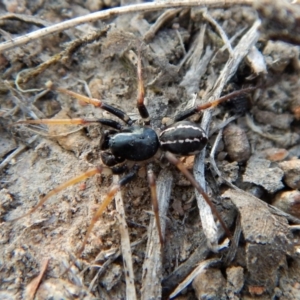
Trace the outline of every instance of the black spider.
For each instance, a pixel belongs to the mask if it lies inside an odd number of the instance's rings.
[[[101,139],[101,156],[103,164],[76,177],[58,186],[41,199],[39,203],[28,212],[15,220],[22,218],[29,215],[44,204],[49,198],[68,187],[96,174],[102,173],[104,170],[114,174],[126,174],[118,183],[112,186],[95,214],[87,231],[86,235],[78,254],[81,254],[94,225],[120,188],[134,178],[139,168],[139,162],[144,161],[148,161],[156,155],[161,149],[165,157],[181,171],[204,198],[221,224],[228,236],[232,236],[210,199],[199,184],[188,170],[177,158],[177,156],[186,156],[198,154],[207,144],[207,136],[203,129],[193,122],[187,121],[183,121],[188,117],[205,109],[216,106],[220,103],[246,92],[253,90],[253,88],[249,88],[242,90],[233,92],[212,102],[197,106],[179,113],[174,119],[174,123],[166,128],[158,135],[154,129],[150,126],[150,119],[148,111],[144,103],[144,87],[141,72],[141,61],[139,58],[137,67],[138,81],[138,92],[137,107],[142,120],[142,125],[138,125],[124,112],[100,100],[87,97],[65,89],[48,85],[48,88],[71,96],[109,112],[120,119],[125,124],[109,119],[50,119],[19,121],[18,124],[22,123],[29,124],[46,124],[50,125],[61,124],[90,124],[99,123],[112,129],[105,131]],[[161,244],[163,244],[163,238],[160,225],[155,182],[153,173],[150,169],[148,172],[148,178],[156,221]],[[123,162],[128,161],[137,162],[129,169]]]

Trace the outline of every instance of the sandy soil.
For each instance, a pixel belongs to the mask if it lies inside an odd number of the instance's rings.
[[[230,80],[231,86],[226,85],[223,94],[247,86],[259,86],[256,90],[225,105],[214,108],[209,126],[210,132],[216,131],[210,138],[206,153],[205,179],[209,193],[235,238],[230,247],[213,254],[208,246],[203,232],[194,190],[190,182],[172,166],[158,161],[151,162],[156,176],[166,167],[174,177],[166,220],[166,229],[162,268],[156,276],[163,283],[158,289],[165,299],[200,263],[207,262],[208,266],[174,299],[300,299],[299,236],[297,225],[299,221],[300,153],[299,49],[292,37],[282,35],[267,25],[273,14],[264,15],[263,7],[236,7],[209,9],[206,18],[200,8],[183,8],[172,12],[155,33],[148,29],[161,15],[163,11],[140,14],[132,14],[87,24],[45,37],[1,53],[0,126],[1,181],[0,186],[1,214],[0,247],[0,299],[32,299],[31,293],[35,293],[35,299],[126,299],[126,286],[120,243],[119,223],[114,203],[110,204],[96,224],[80,257],[76,257],[93,215],[112,184],[112,177],[99,174],[56,194],[34,213],[13,223],[8,220],[20,217],[34,207],[41,198],[58,185],[100,164],[100,138],[105,127],[94,125],[84,127],[72,126],[16,125],[17,120],[53,118],[116,118],[91,105],[87,105],[55,91],[45,91],[45,83],[51,81],[58,86],[103,100],[125,111],[133,119],[139,118],[135,103],[137,95],[136,54],[141,50],[146,99],[154,128],[158,131],[178,112],[190,105],[195,92],[198,96],[196,103],[207,100],[230,56],[224,45],[218,29],[211,20],[216,20],[232,43],[233,50],[258,17],[263,20],[252,61],[249,56],[241,61],[237,70]],[[86,14],[95,10],[112,7],[120,3],[78,0],[71,4],[66,1],[7,1],[0,6],[1,14],[8,18],[1,18],[1,42],[51,24]],[[143,264],[148,257],[146,251],[149,221],[153,217],[145,164],[135,179],[122,189],[132,253],[137,298],[150,299],[145,294]],[[217,175],[208,159],[218,132],[217,127],[232,116],[237,117],[225,129],[215,155],[216,164],[222,175]],[[31,282],[39,275],[47,258],[49,262],[37,292]],[[192,171],[194,156],[183,163]],[[274,202],[284,213],[268,205]],[[199,124],[201,118],[197,115],[191,119]],[[297,15],[298,7],[292,6],[291,11]],[[220,244],[226,238],[219,232]],[[216,260],[211,266],[209,259]],[[135,299],[128,294],[127,299]]]

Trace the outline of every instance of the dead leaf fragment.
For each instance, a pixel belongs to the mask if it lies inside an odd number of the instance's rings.
[[[281,189],[285,186],[282,183],[283,172],[280,168],[276,167],[271,167],[271,161],[261,158],[257,156],[252,156],[248,161],[246,170],[243,176],[244,181],[256,184],[265,188],[268,192],[272,193]]]
[[[250,286],[256,286],[265,287],[265,290],[272,291],[276,284],[279,274],[279,270],[285,263],[287,254],[291,253],[292,247],[290,232],[287,220],[283,217],[275,214],[268,205],[259,199],[245,192],[231,189],[223,193],[223,197],[230,198],[237,208],[240,214],[241,222],[241,226],[246,244],[246,266],[245,270],[246,274],[246,284]]]

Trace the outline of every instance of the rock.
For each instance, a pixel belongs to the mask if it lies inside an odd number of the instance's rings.
[[[279,167],[284,171],[284,181],[290,188],[295,189],[299,189],[300,187],[300,159],[293,159],[295,160],[286,161],[279,163]]]
[[[225,279],[222,274],[220,270],[211,268],[212,269],[207,269],[196,277],[193,282],[193,287],[195,290],[196,295],[197,299],[225,299],[224,290],[226,283]]]

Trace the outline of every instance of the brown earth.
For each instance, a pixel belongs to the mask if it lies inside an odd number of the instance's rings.
[[[0,299],[31,299],[30,294],[36,291],[31,282],[38,276],[47,258],[49,262],[34,299],[126,299],[126,279],[120,247],[119,221],[114,203],[110,204],[96,224],[81,256],[76,257],[94,213],[112,185],[112,177],[99,174],[56,194],[34,213],[14,222],[7,221],[21,216],[35,206],[40,199],[58,185],[100,164],[100,140],[104,126],[94,125],[84,127],[72,126],[15,125],[18,120],[37,118],[116,118],[91,105],[87,105],[55,91],[45,91],[45,83],[49,81],[58,86],[103,100],[123,110],[134,119],[140,118],[136,106],[137,89],[136,56],[141,51],[146,97],[145,101],[152,119],[152,125],[157,131],[177,113],[190,105],[194,94],[198,95],[196,104],[213,96],[220,78],[226,82],[223,93],[249,86],[258,86],[253,92],[236,98],[228,104],[215,107],[209,121],[209,130],[212,134],[206,152],[205,179],[209,193],[235,238],[230,247],[215,253],[208,247],[202,228],[194,190],[188,180],[173,167],[163,162],[153,161],[154,172],[158,176],[162,165],[174,178],[171,192],[169,209],[165,218],[166,230],[162,269],[153,275],[163,286],[156,289],[166,298],[186,278],[191,276],[191,282],[174,299],[300,299],[299,222],[300,155],[299,44],[295,37],[298,29],[291,27],[298,22],[298,4],[280,7],[275,6],[236,6],[204,10],[203,8],[181,8],[170,11],[156,32],[152,26],[164,11],[127,14],[106,20],[89,23],[41,38],[1,53],[0,128],[1,181],[0,186],[1,213],[0,248]],[[2,42],[52,24],[121,4],[107,1],[33,1],[7,1],[0,5]],[[152,216],[151,199],[146,174],[146,168],[143,164],[136,179],[122,189],[122,197],[125,203],[126,218],[132,249],[132,256],[137,298],[150,299],[142,272],[143,264],[148,258],[146,251],[149,221]],[[222,73],[231,57],[220,35],[220,27],[231,43],[233,51],[257,19],[262,20],[255,48],[246,44],[247,51],[238,64],[238,70],[230,75]],[[222,177],[217,174],[208,158],[220,127],[232,116],[237,117],[226,127],[214,156]],[[200,263],[208,265],[194,280],[191,273]],[[193,166],[194,158],[190,157],[184,163],[190,170]],[[226,237],[219,233],[220,245]],[[246,57],[251,49],[255,58]],[[190,118],[199,124],[198,115]],[[283,212],[269,205],[275,203]],[[287,14],[279,16],[276,9]],[[283,34],[280,28],[288,28]],[[127,299],[134,299],[132,295],[127,295]]]

